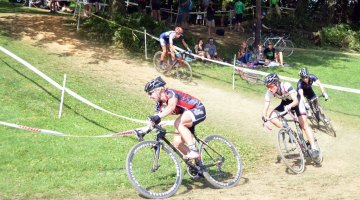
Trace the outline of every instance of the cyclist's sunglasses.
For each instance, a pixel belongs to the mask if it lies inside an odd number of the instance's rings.
[[[274,84],[270,84],[265,86],[269,89],[271,89],[277,85]]]
[[[154,92],[154,90],[150,91],[149,90],[148,95],[151,96]]]

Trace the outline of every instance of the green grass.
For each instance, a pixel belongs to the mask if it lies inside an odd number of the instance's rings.
[[[137,141],[132,137],[110,138],[78,138],[58,137],[28,132],[11,128],[0,126],[0,138],[1,142],[0,155],[0,198],[38,199],[45,198],[57,199],[98,196],[106,198],[134,198],[138,197],[127,178],[124,170],[127,153]],[[78,135],[99,135],[136,128],[142,125],[117,118],[94,109],[66,95],[62,119],[57,119],[60,91],[8,56],[0,52],[0,103],[1,107],[0,120],[15,123]],[[135,91],[123,85],[114,83],[109,80],[97,79],[92,74],[80,71],[72,67],[72,62],[67,58],[45,52],[39,47],[28,45],[0,34],[0,45],[8,49],[38,68],[57,82],[62,83],[64,73],[68,74],[67,86],[79,94],[93,102],[115,113],[139,119],[144,119],[152,113],[153,103],[146,98],[140,90]],[[291,68],[271,69],[284,76],[297,77],[297,72],[301,65],[308,65],[311,72],[317,75],[325,83],[355,88],[359,86],[359,70],[357,64],[360,57],[323,53],[305,52],[297,52],[285,62],[293,63]],[[252,169],[268,151],[267,147],[254,142],[251,138],[237,135],[235,131],[207,120],[203,125],[198,127],[198,133],[202,136],[209,132],[220,132],[237,146],[242,156],[245,172]],[[358,95],[332,90],[328,90],[331,100],[324,105],[325,109],[332,111],[331,114],[340,117],[348,116],[349,119],[359,119],[359,99]],[[195,78],[203,80],[207,84],[227,90],[231,90],[232,78],[232,70],[228,67],[222,67],[211,65],[204,65],[192,63]],[[248,84],[236,76],[235,92],[244,93],[257,99],[265,93],[265,87]],[[184,183],[193,182],[186,175]]]
[[[329,52],[313,51],[296,51],[291,57],[285,58],[285,62],[289,63],[290,67],[264,69],[260,70],[270,73],[275,72],[280,75],[293,78],[298,78],[298,71],[304,66],[308,68],[310,73],[314,74],[319,78],[321,82],[326,84],[351,88],[356,89],[360,89],[360,77],[356,75],[360,73],[360,69],[358,66],[360,59],[360,55],[354,55],[338,54]],[[340,113],[360,119],[360,96],[357,94],[330,89],[325,89],[330,96],[330,100],[326,102],[322,102],[323,107],[327,110],[333,111],[335,113],[333,114]],[[213,85],[221,86],[225,89],[232,89],[232,69],[226,66],[222,67],[212,64],[204,64],[197,62],[198,63],[192,63],[195,78],[202,79]],[[256,96],[265,94],[266,88],[263,86],[250,84],[243,80],[239,76],[235,76],[235,90],[242,93],[246,92]],[[320,94],[320,90],[318,87],[314,87],[315,93]],[[291,83],[295,88],[297,83],[291,81]]]
[[[125,174],[125,161],[128,151],[137,142],[134,137],[108,138],[97,139],[93,138],[77,138],[59,137],[41,134],[0,126],[0,140],[2,141],[0,151],[0,167],[1,171],[0,192],[1,198],[11,198],[16,194],[18,198],[24,199],[33,198],[68,198],[77,196],[106,195],[120,197],[137,197],[132,188]],[[117,118],[94,109],[66,95],[62,119],[57,119],[59,102],[61,92],[18,62],[1,52],[0,57],[0,88],[1,104],[0,120],[28,126],[59,131],[67,134],[78,135],[100,135],[137,128],[143,125]],[[139,119],[144,119],[153,112],[153,102],[146,98],[141,90],[137,91],[120,84],[115,84],[110,80],[93,77],[95,76],[87,72],[77,70],[67,58],[45,52],[41,48],[31,46],[4,36],[0,36],[0,45],[13,52],[36,67],[58,83],[62,83],[64,73],[68,74],[67,86],[90,101],[118,114]],[[198,127],[198,132],[201,137],[210,132],[221,132],[239,148],[246,171],[254,167],[257,162],[265,151],[265,147],[259,147],[250,140],[241,136],[237,136],[234,131],[228,131],[227,127],[215,126],[209,121]],[[191,182],[188,176],[185,176],[185,182]],[[153,139],[150,135],[147,139]]]

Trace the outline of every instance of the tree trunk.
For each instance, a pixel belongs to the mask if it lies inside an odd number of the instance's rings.
[[[256,19],[256,23],[255,38],[254,47],[258,47],[256,46],[260,43],[261,35],[261,28],[262,24],[261,13],[261,0],[256,0],[256,15],[255,13]]]

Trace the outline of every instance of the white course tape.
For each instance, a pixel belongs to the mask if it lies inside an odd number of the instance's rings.
[[[238,71],[243,71],[261,75],[265,76],[269,74],[269,73],[264,72],[242,67],[235,66],[232,64],[220,61],[204,58],[195,54],[191,53],[190,55],[196,58],[198,58],[202,60],[204,60],[222,65],[231,67]],[[331,85],[322,83],[323,87],[337,90],[342,91],[360,94],[360,90],[358,89],[349,88],[338,86]],[[283,76],[278,76],[283,80],[285,80],[294,82],[298,82],[299,79],[292,78]],[[159,41],[159,38],[156,37],[148,33],[146,33],[147,35],[156,40]],[[182,52],[185,51],[185,50],[176,46],[174,48]],[[317,83],[316,86],[318,86]]]
[[[21,125],[0,121],[0,125],[2,125],[18,129],[21,129],[27,131],[40,133],[52,135],[57,136],[67,137],[86,138],[99,138],[118,137],[125,136],[134,134],[133,133],[133,130],[129,130],[121,132],[108,134],[95,136],[89,136],[83,135],[85,136],[79,135],[75,135],[67,134],[52,130],[49,130],[37,128]],[[174,124],[174,120],[169,120],[171,121],[165,121],[160,123],[159,125],[162,126],[171,126]],[[147,127],[148,126],[143,126],[145,127],[135,128],[138,129],[143,129]]]
[[[0,45],[0,50],[11,57],[24,65],[41,77],[50,83],[58,89],[63,91],[63,87],[53,80],[36,68],[24,60],[1,46]],[[65,91],[70,95],[84,103],[94,108],[102,111],[117,117],[132,121],[141,123],[146,124],[149,122],[145,120],[141,120],[128,117],[119,115],[109,111],[93,103],[79,95],[71,90],[65,87]]]

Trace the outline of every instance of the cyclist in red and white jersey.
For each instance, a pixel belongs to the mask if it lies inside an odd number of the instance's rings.
[[[192,136],[195,132],[195,126],[206,119],[206,111],[204,106],[200,100],[190,95],[178,90],[170,89],[165,87],[166,83],[160,76],[146,83],[144,91],[148,93],[148,96],[156,102],[156,113],[154,116],[150,116],[149,119],[155,124],[160,123],[161,119],[171,114],[175,115],[179,115],[175,121],[174,125],[178,134],[174,136],[174,146],[180,150],[184,154],[186,158],[191,159],[199,158],[199,154],[196,149],[195,142]],[[187,146],[184,144],[185,142]]]
[[[316,146],[315,147],[314,136],[312,130],[309,125],[307,121],[307,116],[305,107],[302,99],[295,89],[291,85],[289,82],[281,82],[277,74],[275,73],[271,73],[266,76],[264,83],[268,89],[265,95],[265,102],[262,114],[262,120],[265,122],[270,118],[274,117],[276,115],[274,111],[282,112],[286,110],[293,110],[296,112],[300,125],[304,131],[310,143],[312,151],[312,155],[315,159],[319,157],[319,152]],[[269,118],[267,117],[271,99],[273,97],[281,99],[281,103],[271,112]],[[278,118],[274,118],[270,120],[277,128],[282,128],[282,124]]]
[[[173,44],[173,39],[175,39],[180,38],[182,43],[187,49],[189,52],[190,50],[190,49],[186,42],[185,42],[183,34],[183,29],[180,27],[176,27],[174,31],[169,31],[165,32],[160,35],[160,44],[162,49],[162,53],[160,59],[160,67],[163,68],[163,61],[165,57],[167,51],[167,47],[169,47],[170,53],[171,51],[172,60],[175,61],[175,52],[177,58],[179,54],[175,49],[175,48]]]

